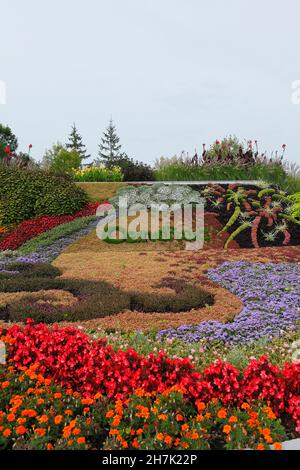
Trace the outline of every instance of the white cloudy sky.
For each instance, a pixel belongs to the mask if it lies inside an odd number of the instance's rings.
[[[240,137],[257,139],[261,144],[261,149],[270,151],[287,143],[289,160],[300,163],[300,144],[299,140],[300,106],[291,102],[292,82],[300,79],[300,0],[144,0],[0,0],[0,79],[6,83],[7,103],[0,106],[0,122],[9,124],[19,137],[21,150],[32,142],[34,158],[40,158],[47,147],[57,140],[65,142],[72,123],[76,122],[90,153],[96,157],[98,143],[111,114],[116,124],[124,150],[131,156],[149,163],[161,155],[170,156],[184,149],[191,153],[196,146],[199,150],[202,144],[232,133]]]

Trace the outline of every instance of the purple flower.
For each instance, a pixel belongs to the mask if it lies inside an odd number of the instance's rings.
[[[178,328],[162,330],[158,333],[158,337],[176,338],[188,342],[194,342],[205,339],[207,342],[248,343],[263,337],[271,337],[280,335],[288,330],[295,329],[299,326],[300,316],[300,300],[299,265],[286,263],[277,264],[273,263],[255,263],[241,261],[237,262],[226,262],[214,269],[209,270],[207,276],[213,281],[228,289],[241,299],[244,306],[242,310],[235,318],[233,322],[223,324],[217,321],[206,321],[196,325],[185,325]]]

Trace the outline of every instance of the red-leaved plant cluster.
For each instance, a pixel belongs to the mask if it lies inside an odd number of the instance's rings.
[[[19,224],[15,230],[5,235],[0,242],[0,250],[15,250],[29,240],[39,235],[52,229],[57,226],[74,220],[81,217],[96,215],[96,211],[99,204],[97,203],[89,203],[81,210],[71,215],[57,216],[50,216],[46,215],[27,220]]]
[[[33,320],[28,320],[26,328],[22,328],[16,325],[0,331],[0,339],[8,345],[8,359],[11,364],[18,368],[36,363],[40,363],[40,371],[52,378],[59,384],[77,391],[88,397],[98,392],[112,399],[127,397],[135,390],[140,388],[148,392],[156,391],[160,393],[175,385],[185,388],[189,397],[196,401],[208,401],[215,398],[225,405],[238,405],[245,401],[263,401],[271,406],[280,418],[289,415],[295,422],[296,431],[300,433],[300,363],[286,363],[282,370],[269,362],[266,356],[252,360],[242,372],[229,363],[217,361],[204,370],[202,374],[198,372],[188,358],[170,359],[162,350],[156,355],[152,353],[146,357],[131,349],[115,351],[103,338],[95,341],[79,330],[69,327],[62,329],[55,327],[51,330],[44,324],[34,325]]]

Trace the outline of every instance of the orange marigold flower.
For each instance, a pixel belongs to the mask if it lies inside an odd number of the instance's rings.
[[[168,418],[167,417],[165,414],[159,414],[158,417],[159,420],[164,421]]]
[[[259,450],[265,450],[264,444],[260,443],[258,444],[256,449]]]
[[[208,420],[209,419],[211,418],[211,413],[206,413],[205,416]]]
[[[230,425],[226,425],[223,427],[223,431],[225,434],[229,434],[230,433],[232,428],[231,427]]]
[[[76,435],[81,434],[81,429],[79,428],[74,428],[72,432],[73,435]]]
[[[49,450],[53,450],[54,446],[52,445],[54,444],[48,443],[46,447],[48,451]]]
[[[134,448],[139,448],[140,446],[140,445],[136,437],[133,439],[132,446]]]
[[[193,429],[190,437],[191,437],[192,440],[195,440],[199,438],[199,436],[198,432],[194,429]]]
[[[65,409],[65,414],[68,415],[73,415],[73,411],[69,409],[67,409],[66,411]]]
[[[61,415],[57,415],[56,417],[55,415],[54,422],[57,426],[58,425],[60,424],[63,418],[63,416]]]
[[[181,445],[182,447],[187,449],[188,447],[189,449],[189,444],[187,442],[183,442]]]
[[[250,405],[248,403],[244,402],[241,406],[242,409],[247,411],[248,410],[250,409]]]
[[[85,444],[85,437],[81,436],[83,437],[78,437],[77,439],[77,443],[80,444]]]
[[[188,431],[189,427],[189,425],[185,423],[185,425],[184,423],[181,427],[181,429],[183,432]]]
[[[268,444],[272,444],[273,442],[273,440],[271,436],[270,435],[266,435],[268,436],[265,436],[265,439]]]
[[[10,384],[10,382],[9,381],[6,381],[2,382],[2,386],[1,384],[2,389],[8,388]]]
[[[38,406],[39,405],[44,404],[45,400],[41,398],[40,397],[37,401]]]
[[[41,436],[45,436],[46,434],[46,429],[42,428],[37,428],[33,431],[38,435]]]
[[[239,420],[238,419],[236,416],[232,415],[231,417],[230,415],[229,422],[231,423],[235,423]]]
[[[143,433],[143,429],[141,428],[140,428],[136,430],[136,434],[137,436]]]
[[[62,394],[59,392],[57,392],[53,394],[54,398],[57,399],[61,399],[62,398]]]
[[[171,436],[166,436],[164,439],[164,441],[166,444],[171,446],[173,441]]]
[[[177,414],[175,417],[177,421],[183,421],[184,419],[184,418],[181,414]]]
[[[90,411],[90,407],[84,407],[83,412],[85,414],[86,414]]]
[[[205,418],[201,415],[197,414],[196,418],[196,422],[203,421],[204,419]]]
[[[94,400],[91,398],[83,398],[81,401],[82,404],[85,405],[90,405],[94,403]]]
[[[164,437],[163,433],[158,433],[156,436],[157,439],[159,440],[163,440],[164,438]]]
[[[203,411],[206,407],[205,403],[203,402],[199,402],[198,401],[197,406],[198,411]]]
[[[119,426],[120,422],[121,422],[121,420],[120,416],[115,416],[112,422],[112,426]]]
[[[274,446],[274,450],[282,450],[282,446],[280,442],[275,442],[273,448]]]
[[[2,434],[3,434],[4,437],[9,437],[12,433],[12,431],[11,430],[7,428],[7,429],[4,430]]]
[[[227,415],[227,411],[223,408],[221,408],[217,414],[218,418],[223,419],[225,419]]]
[[[102,394],[99,392],[97,392],[94,396],[94,400],[96,400],[102,397]]]
[[[38,421],[41,423],[46,423],[48,422],[48,418],[47,415],[42,415],[42,416],[38,418]]]
[[[275,420],[276,419],[276,415],[275,414],[271,409],[267,414],[267,418],[273,420]]]
[[[65,426],[63,430],[63,436],[64,438],[68,438],[69,437],[71,433],[71,429],[70,426]]]
[[[154,414],[158,413],[158,410],[155,406],[152,410],[152,411]]]
[[[122,442],[122,447],[124,448],[128,448],[128,444],[124,439]]]
[[[174,442],[174,446],[176,447],[180,445],[180,438],[176,438]]]
[[[11,413],[9,414],[8,414],[6,418],[7,418],[7,421],[12,422],[15,420],[15,414]]]
[[[109,418],[110,418],[114,415],[114,411],[113,410],[109,410],[106,414],[106,417]]]
[[[116,429],[111,429],[109,432],[110,435],[118,435],[119,433],[120,432]]]
[[[265,438],[267,436],[270,435],[270,431],[271,432],[269,428],[265,428],[264,429],[263,428],[261,432]]]
[[[16,433],[19,435],[22,435],[26,433],[27,431],[27,430],[24,426],[20,425],[22,426],[18,426],[16,429]]]
[[[17,419],[17,423],[21,425],[22,424],[26,423],[26,418],[24,418],[26,417],[22,418],[21,417]]]
[[[73,440],[68,440],[67,443],[68,446],[71,446],[73,444]]]
[[[25,409],[27,410],[23,410],[21,413],[22,416],[33,417],[37,416],[37,412],[35,410],[29,409]]]

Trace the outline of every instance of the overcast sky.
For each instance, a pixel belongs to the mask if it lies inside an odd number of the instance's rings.
[[[90,153],[96,156],[101,135],[112,114],[124,149],[130,156],[150,163],[160,155],[170,156],[183,150],[193,153],[194,149],[229,134],[236,134],[239,138],[258,139],[261,149],[271,151],[286,143],[288,160],[300,163],[300,104],[292,104],[292,83],[300,78],[300,0],[143,0],[0,0],[0,78],[6,85],[6,104],[0,104],[0,122],[10,125],[19,138],[20,150],[26,150],[29,143],[33,144],[32,155],[38,159],[57,140],[65,142],[74,120]]]

